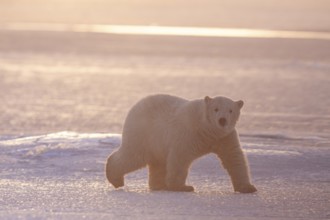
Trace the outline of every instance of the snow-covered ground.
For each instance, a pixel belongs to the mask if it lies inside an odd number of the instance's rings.
[[[67,130],[91,133],[102,132],[120,133],[127,112],[132,105],[144,96],[155,93],[168,93],[191,99],[201,98],[206,95],[214,96],[219,94],[246,101],[239,126],[241,132],[250,133],[273,133],[319,135],[328,135],[330,131],[330,100],[328,95],[330,91],[330,45],[328,40],[208,38],[183,37],[115,35],[63,32],[0,31],[0,83],[2,104],[0,108],[0,133],[4,135],[11,134],[36,134]]]
[[[250,161],[254,181],[259,191],[254,194],[234,194],[228,177],[221,167],[215,156],[207,155],[193,163],[188,182],[196,187],[195,193],[158,192],[148,191],[146,169],[127,175],[126,186],[122,189],[116,190],[107,183],[104,174],[104,165],[108,154],[120,144],[121,136],[114,134],[89,134],[69,132],[61,132],[37,136],[3,138],[0,142],[1,175],[0,184],[0,213],[1,219],[43,219],[47,218],[66,219],[105,219],[114,218],[119,219],[216,219],[326,219],[330,218],[329,205],[330,194],[329,151],[330,140],[318,137],[302,138],[276,135],[272,136],[242,135],[242,143]],[[298,147],[307,143],[310,147]]]
[[[0,27],[0,219],[210,219],[330,219],[330,74],[330,40],[304,39],[208,38],[168,36],[141,36],[92,33],[77,33],[71,30],[61,32],[45,31],[15,31]],[[109,154],[120,145],[122,125],[128,110],[138,99],[153,93],[168,93],[192,99],[223,94],[234,99],[243,99],[245,103],[238,127],[243,147],[250,161],[252,176],[258,192],[250,195],[234,193],[228,177],[215,156],[208,155],[193,163],[188,181],[197,189],[194,193],[154,192],[148,190],[146,168],[128,175],[124,189],[115,189],[107,183],[104,172],[104,165]],[[290,21],[283,15],[264,20],[258,18],[259,4],[255,4],[247,15],[252,14],[257,16],[236,27],[277,27],[293,30],[328,30],[326,9],[321,3],[313,7],[320,9],[312,11],[306,6],[303,11],[307,14],[286,14],[298,18]],[[3,21],[19,21],[1,7]],[[10,6],[16,10],[25,11],[27,4]],[[294,4],[288,3],[292,11],[299,11]],[[205,17],[200,26],[212,20]],[[301,16],[312,23],[301,23]],[[320,15],[309,20],[310,13]],[[169,24],[181,24],[174,18]],[[180,8],[176,8],[176,15],[181,15]],[[276,12],[270,4],[269,11]],[[286,21],[281,23],[278,17]],[[239,18],[234,24],[244,19]],[[181,25],[186,24],[183,19]]]

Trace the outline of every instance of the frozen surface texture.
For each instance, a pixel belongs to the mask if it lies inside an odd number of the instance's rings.
[[[121,133],[122,125],[129,108],[144,96],[156,93],[172,94],[190,99],[202,98],[206,96],[222,95],[245,101],[244,107],[239,125],[240,132],[249,133],[301,134],[322,136],[330,134],[330,100],[328,96],[330,92],[330,45],[328,41],[313,40],[251,39],[168,37],[90,34],[85,33],[21,32],[0,31],[0,96],[2,104],[0,108],[0,133],[4,135],[11,134],[39,134],[67,130],[90,133],[103,132]]]
[[[203,218],[216,219],[223,217],[231,219],[326,219],[330,217],[329,207],[330,193],[330,176],[329,172],[330,164],[329,140],[322,138],[302,138],[283,136],[270,136],[246,135],[242,136],[243,147],[249,158],[254,181],[259,191],[250,195],[234,193],[229,178],[221,167],[216,157],[211,155],[204,156],[193,164],[188,181],[196,187],[196,193],[153,192],[148,190],[146,168],[126,176],[126,187],[116,190],[107,183],[104,173],[104,165],[108,154],[120,145],[121,135],[109,134],[88,134],[68,132],[61,132],[44,135],[24,137],[10,137],[0,140],[0,166],[1,170],[0,179],[0,215],[2,219],[36,218],[79,219],[83,218],[92,219],[122,218],[127,219],[159,219],[199,219]],[[314,145],[320,143],[328,143],[319,148],[305,147],[298,147],[302,142]]]
[[[94,34],[87,33],[34,31],[11,31],[0,29],[0,219],[217,219],[330,219],[330,98],[330,45],[328,40],[206,38],[184,37],[162,37]],[[193,163],[188,182],[195,186],[196,193],[152,192],[148,190],[146,169],[127,175],[125,188],[116,190],[105,180],[104,167],[107,156],[121,143],[121,137],[111,133],[121,133],[123,122],[130,107],[141,98],[152,93],[167,93],[191,99],[219,95],[224,95],[237,100],[242,99],[245,103],[238,127],[243,147],[250,161],[253,180],[258,189],[258,193],[247,195],[234,193],[229,178],[215,156],[208,155]],[[22,12],[29,12],[28,1],[4,1],[0,10],[2,22],[18,22],[22,21],[107,23],[111,21],[123,24],[149,24],[153,22],[171,25],[182,25],[269,28],[323,31],[329,30],[328,2],[303,1],[297,8],[297,3],[270,1],[279,6],[278,11],[267,1],[254,0],[251,5],[245,1],[242,8],[236,7],[238,1],[228,1],[217,12],[219,1],[215,1],[204,10],[209,16],[194,13],[202,8],[195,2],[189,17],[181,13],[186,7],[163,6],[153,2],[151,10],[140,5],[140,1],[134,1],[133,7],[123,12],[116,7],[110,9],[119,12],[121,18],[113,20],[111,16],[116,16],[103,6],[105,1],[81,1],[85,20],[73,13],[66,13],[49,5],[35,4],[40,12],[27,15]],[[151,13],[157,10],[168,15],[166,19],[154,15],[143,21],[134,19],[145,12]],[[102,9],[102,13],[89,7],[92,2]],[[142,8],[139,13],[126,17],[137,8]],[[223,15],[228,19],[213,19],[214,15]],[[96,13],[102,15],[105,19],[96,18]],[[186,5],[186,1],[179,1],[181,5]]]

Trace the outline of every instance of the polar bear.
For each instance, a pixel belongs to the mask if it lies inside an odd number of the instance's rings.
[[[199,99],[190,101],[182,98],[169,95],[158,94],[149,96],[143,99],[133,106],[129,112],[125,121],[122,136],[122,142],[120,148],[109,156],[106,166],[106,175],[109,182],[116,188],[124,186],[124,175],[146,166],[149,168],[149,186],[151,190],[190,191],[194,191],[193,187],[185,184],[190,164],[196,159],[208,153],[214,153],[221,159],[223,166],[227,171],[230,176],[233,185],[234,191],[244,193],[251,193],[256,191],[256,188],[251,184],[248,165],[246,158],[240,146],[237,132],[235,128],[236,123],[239,119],[240,111],[243,105],[243,101],[234,101],[228,98],[219,96],[212,98],[207,96],[203,99]]]

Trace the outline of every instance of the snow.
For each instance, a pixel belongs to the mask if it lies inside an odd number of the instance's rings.
[[[17,4],[1,4],[0,11],[2,22],[0,28],[0,219],[230,219],[330,219],[330,98],[330,45],[328,40],[307,39],[251,38],[211,38],[169,36],[121,35],[94,33],[87,30],[83,33],[73,30],[54,32],[49,24],[61,23],[68,25],[85,22],[91,25],[100,24],[154,25],[272,29],[303,32],[308,31],[327,32],[329,22],[328,3],[305,0],[300,4],[274,1],[258,4],[262,1],[234,1],[221,7],[213,7],[218,1],[203,1],[203,6],[192,0],[190,9],[176,5],[186,5],[186,1],[168,5],[164,11],[163,3],[155,3],[154,8],[158,14],[145,5],[149,0],[136,2],[133,7],[122,11],[107,1],[82,1],[83,8],[74,7],[74,14],[71,7],[59,4],[62,14],[50,2],[32,5],[24,0]],[[207,155],[194,162],[187,182],[195,187],[195,193],[165,192],[153,192],[148,189],[146,168],[126,175],[125,187],[115,190],[105,179],[104,167],[108,155],[120,145],[122,127],[127,112],[136,101],[147,95],[155,93],[167,93],[191,99],[217,95],[225,95],[237,100],[242,99],[245,103],[238,127],[243,148],[249,159],[253,180],[259,192],[252,194],[242,194],[234,193],[228,176],[215,155]],[[26,27],[15,31],[3,26],[11,23],[42,22],[47,24],[47,30],[26,31]],[[188,12],[189,16],[182,16],[182,8]],[[92,10],[95,17],[83,13]],[[195,12],[204,8],[198,16]],[[120,11],[120,15],[109,11]],[[260,10],[268,12],[259,14]]]
[[[121,138],[120,134],[63,132],[35,136],[13,137],[3,137],[0,141],[0,165],[1,171],[0,178],[0,219],[43,219],[47,218],[66,219],[107,219],[111,218],[130,219],[200,219],[204,218],[211,219],[225,218],[230,219],[325,219],[330,217],[329,207],[330,193],[330,159],[329,144],[322,147],[299,147],[301,142],[318,143],[330,140],[320,137],[302,138],[285,135],[247,134],[241,135],[243,147],[249,159],[255,185],[259,188],[256,194],[242,194],[234,193],[227,175],[220,165],[216,157],[212,155],[205,156],[193,163],[188,180],[196,189],[195,193],[160,192],[149,191],[147,183],[147,168],[132,173],[126,176],[126,187],[119,189],[114,189],[106,180],[104,173],[104,166],[108,155],[120,145]]]

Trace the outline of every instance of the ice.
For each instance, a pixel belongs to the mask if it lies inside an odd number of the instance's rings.
[[[161,2],[149,1],[130,1],[131,7],[125,8],[126,0],[113,7],[114,1],[80,1],[78,5],[71,3],[79,1],[57,0],[56,5],[45,1],[41,4],[32,4],[27,0],[17,1],[3,1],[0,8],[1,20],[0,30],[0,219],[236,219],[330,219],[330,98],[330,46],[328,38],[321,40],[316,37],[327,33],[329,22],[329,3],[305,0],[298,3],[287,1],[233,1],[223,4],[218,1],[190,1],[188,9],[186,1]],[[126,176],[125,188],[115,189],[107,182],[104,172],[106,159],[120,144],[122,127],[128,111],[133,104],[143,97],[155,93],[167,93],[190,99],[202,98],[206,96],[224,95],[245,102],[238,126],[242,145],[250,162],[253,181],[258,189],[258,193],[245,195],[234,193],[229,178],[215,155],[207,155],[194,162],[189,173],[188,183],[195,187],[195,193],[164,192],[153,192],[148,189],[148,169],[142,169]],[[288,33],[282,31],[295,31],[296,36],[274,36],[270,39],[251,37],[239,38],[156,36],[96,33],[87,29],[83,33],[73,29],[59,32],[52,30],[58,23],[68,27],[79,27],[81,22],[87,22],[89,27],[111,24],[175,26],[183,31],[182,26],[232,28],[273,29],[272,33]],[[307,31],[318,33],[307,39],[296,39]],[[23,28],[14,30],[12,22],[21,23]],[[34,30],[27,30],[27,22],[30,26],[38,22]]]
[[[121,135],[104,133],[80,133],[64,131],[42,135],[21,137],[0,137],[0,169],[0,213],[1,219],[42,219],[46,218],[67,219],[107,219],[111,218],[130,219],[134,218],[139,219],[199,219],[203,218],[212,219],[224,218],[229,219],[285,219],[289,218],[300,219],[325,219],[330,217],[329,206],[330,192],[330,156],[329,145],[320,148],[301,146],[300,143],[305,141],[316,142],[320,140],[329,141],[324,138],[315,137],[307,138],[292,137],[288,135],[246,134],[241,136],[242,145],[249,159],[255,185],[258,187],[258,192],[250,195],[234,193],[230,184],[229,178],[221,166],[216,156],[207,155],[194,162],[189,175],[188,182],[196,187],[195,193],[159,192],[149,191],[147,183],[147,170],[143,169],[126,176],[126,186],[120,189],[114,189],[106,180],[104,173],[104,166],[108,155],[121,144]],[[284,144],[290,139],[290,145]]]

